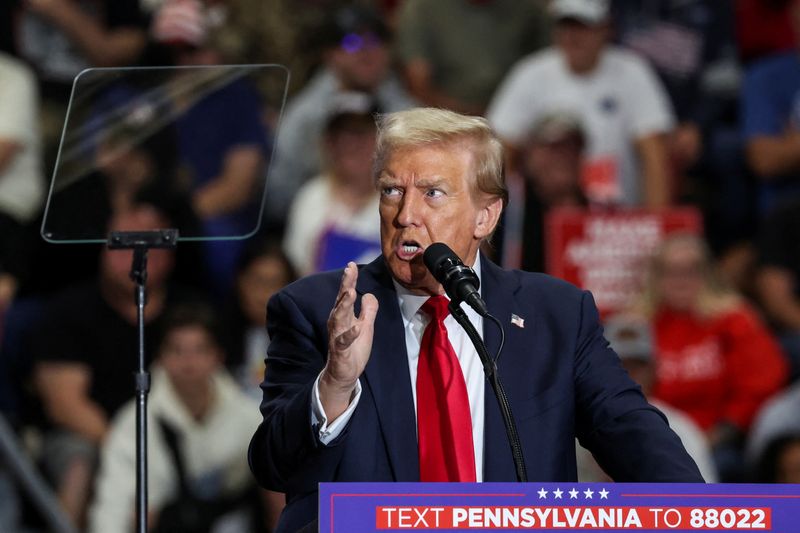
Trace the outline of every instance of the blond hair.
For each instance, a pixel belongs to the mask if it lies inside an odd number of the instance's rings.
[[[703,285],[699,292],[695,301],[694,311],[703,318],[711,318],[730,311],[743,303],[741,297],[721,282],[714,270],[710,250],[702,238],[694,234],[680,232],[672,235],[663,241],[651,259],[644,290],[633,306],[633,311],[636,315],[652,318],[662,304],[663,298],[658,285],[665,257],[672,249],[682,246],[691,246],[697,251],[701,262],[701,273],[703,280]]]
[[[493,198],[502,198],[504,208],[508,201],[508,192],[505,184],[503,162],[503,149],[500,141],[484,118],[463,115],[447,110],[435,108],[415,108],[410,110],[381,115],[377,118],[378,134],[373,169],[374,178],[378,178],[392,152],[399,150],[431,145],[443,145],[448,146],[466,143],[471,150],[473,157],[474,183],[474,191],[484,193]]]

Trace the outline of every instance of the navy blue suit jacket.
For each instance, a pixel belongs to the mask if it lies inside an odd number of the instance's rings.
[[[530,481],[576,481],[575,437],[594,454],[601,466],[617,481],[680,482],[703,481],[699,471],[660,412],[648,404],[603,337],[592,295],[567,283],[542,274],[503,270],[481,257],[482,294],[490,312],[504,324],[507,339],[497,369],[505,387],[521,440]],[[264,419],[250,443],[249,457],[251,468],[262,486],[287,493],[288,504],[281,518],[280,531],[294,531],[317,517],[317,483],[341,481],[419,481],[416,422],[401,313],[391,277],[382,257],[359,268],[357,294],[373,293],[379,302],[372,352],[361,381],[363,393],[348,425],[334,442],[323,446],[311,421],[312,385],[325,364],[327,349],[327,319],[336,297],[343,272],[331,272],[304,278],[276,294],[268,304],[269,351],[261,408]],[[514,464],[495,395],[488,385],[485,394],[484,481],[515,481]],[[501,337],[490,321],[485,321],[483,334],[489,353],[496,353]],[[511,324],[512,313],[524,319],[524,329]]]

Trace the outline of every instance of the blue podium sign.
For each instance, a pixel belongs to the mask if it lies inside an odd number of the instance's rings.
[[[607,531],[684,531],[698,530],[800,532],[800,485],[710,484],[558,483],[322,483],[320,487],[319,532],[326,533],[376,532],[403,530],[474,531],[497,530],[576,531],[586,530]]]

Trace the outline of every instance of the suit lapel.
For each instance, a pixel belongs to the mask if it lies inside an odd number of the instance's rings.
[[[501,269],[486,258],[481,257],[481,277],[482,295],[490,313],[499,320],[506,332],[506,340],[498,366],[498,372],[507,394],[512,399],[519,396],[520,381],[515,379],[515,360],[527,351],[518,341],[519,336],[509,334],[509,327],[516,327],[511,325],[511,316],[516,308],[515,294],[519,286],[516,276],[512,273]],[[516,479],[514,465],[506,432],[496,397],[487,379],[485,385],[484,455],[484,481],[512,481]],[[500,345],[501,335],[496,325],[491,320],[483,320],[484,341],[491,357],[495,356]]]
[[[378,299],[379,311],[376,318],[372,352],[365,370],[366,384],[372,394],[395,481],[419,481],[419,467],[415,415],[402,317],[394,288],[383,258],[379,258],[361,269],[356,289],[359,294],[371,293]]]
[[[419,481],[419,465],[416,435],[416,423],[403,324],[396,293],[382,256],[360,269],[357,287],[358,294],[372,293],[380,303],[376,320],[372,354],[365,370],[366,384],[372,394],[395,481]],[[506,343],[497,369],[513,408],[515,398],[525,397],[526,377],[515,370],[521,357],[530,357],[533,347],[521,343],[522,336],[510,334],[511,316],[518,307],[515,295],[520,285],[515,274],[500,269],[486,258],[481,257],[481,281],[483,297],[491,314],[497,318],[506,330]],[[484,481],[512,481],[516,479],[512,455],[496,397],[487,380],[485,392],[484,453]],[[483,337],[490,355],[494,357],[500,345],[501,334],[493,322],[484,319]],[[533,327],[533,317],[524,317],[526,328]]]

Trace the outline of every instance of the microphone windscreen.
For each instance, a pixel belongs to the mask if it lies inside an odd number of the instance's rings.
[[[423,254],[423,262],[437,280],[442,281],[439,277],[439,269],[443,262],[449,259],[455,259],[458,263],[460,261],[456,255],[446,244],[437,242],[432,244],[427,247]]]

